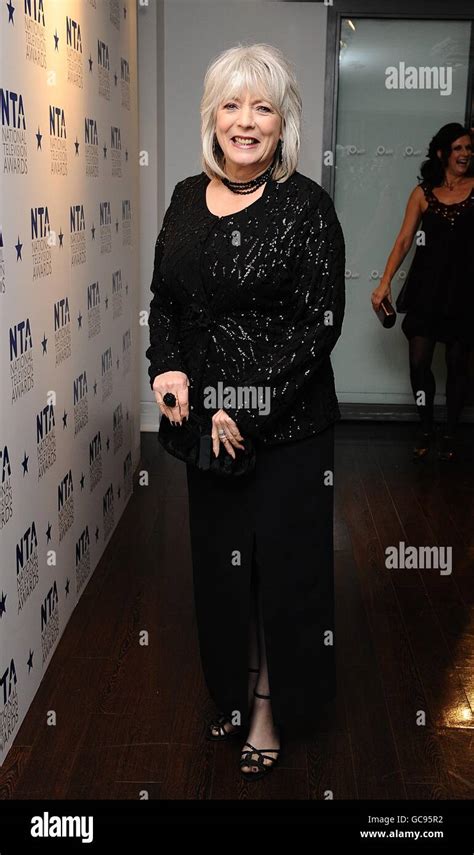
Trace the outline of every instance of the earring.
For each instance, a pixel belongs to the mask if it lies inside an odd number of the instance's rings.
[[[279,141],[279,146],[278,155],[279,163],[281,164],[283,160],[283,153],[282,155],[283,147],[283,142],[280,138]]]

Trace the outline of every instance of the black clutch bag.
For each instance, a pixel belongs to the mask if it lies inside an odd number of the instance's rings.
[[[217,458],[214,454],[212,448],[211,430],[212,426],[211,419],[199,416],[190,409],[189,414],[189,419],[183,421],[181,425],[173,426],[166,416],[162,414],[158,434],[158,439],[163,448],[173,456],[202,470],[211,472],[219,476],[234,477],[246,474],[254,469],[256,461],[256,450],[253,441],[246,436],[244,443],[244,450],[235,447],[235,459],[229,454],[222,444]]]
[[[384,328],[389,328],[393,327],[396,321],[396,312],[388,297],[384,297],[380,304],[379,308],[376,313],[378,317]]]

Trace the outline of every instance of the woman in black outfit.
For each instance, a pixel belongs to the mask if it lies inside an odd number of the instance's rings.
[[[435,394],[435,379],[430,367],[437,340],[446,344],[447,379],[446,384],[447,421],[442,431],[439,453],[440,460],[452,460],[455,456],[455,434],[467,392],[469,355],[474,346],[474,180],[472,168],[472,140],[468,129],[457,123],[451,123],[441,128],[430,142],[427,159],[421,166],[422,182],[411,192],[402,226],[388,260],[380,285],[372,292],[372,305],[376,311],[385,295],[391,299],[391,280],[408,252],[421,220],[421,235],[407,279],[396,303],[397,309],[406,313],[401,327],[409,342],[410,380],[421,422],[421,428],[413,453],[415,459],[423,458],[427,454],[434,435],[433,407]]]
[[[201,109],[204,171],[177,183],[156,244],[150,315],[149,377],[162,415],[179,429],[192,407],[196,415],[208,415],[214,455],[238,456],[250,440],[256,448],[256,467],[243,475],[223,477],[187,464],[190,527],[196,614],[203,673],[220,716],[208,726],[207,737],[221,741],[240,733],[247,734],[240,761],[242,776],[255,780],[270,771],[278,760],[283,725],[299,732],[315,726],[320,708],[334,697],[333,494],[334,424],[340,417],[329,355],[341,332],[345,304],[343,235],[330,197],[315,181],[297,172],[301,102],[292,71],[280,51],[268,45],[238,46],[221,54],[207,71]],[[234,394],[223,401],[212,398],[219,385]]]

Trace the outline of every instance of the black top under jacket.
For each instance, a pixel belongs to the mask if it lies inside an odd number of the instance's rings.
[[[316,434],[341,417],[335,390],[330,354],[341,333],[345,304],[345,249],[343,233],[330,196],[318,183],[296,171],[285,182],[267,180],[262,196],[237,213],[221,217],[209,212],[205,191],[210,179],[204,171],[177,183],[156,242],[149,322],[150,344],[146,352],[151,387],[157,374],[172,370],[185,372],[189,380],[190,404],[196,413],[212,415],[222,407],[237,424],[243,437],[250,435],[270,445]]]

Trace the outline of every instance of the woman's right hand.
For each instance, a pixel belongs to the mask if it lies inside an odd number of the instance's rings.
[[[376,289],[372,292],[371,297],[372,305],[375,312],[379,310],[380,304],[387,295],[391,303],[392,302],[391,287],[391,283],[385,283],[381,282]]]
[[[189,411],[188,392],[189,380],[186,374],[180,371],[170,371],[159,374],[154,378],[153,389],[157,403],[161,411],[172,423],[181,424],[183,420],[189,418]],[[172,393],[176,398],[176,406],[170,407],[163,403],[163,397],[168,392]]]

